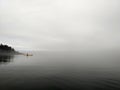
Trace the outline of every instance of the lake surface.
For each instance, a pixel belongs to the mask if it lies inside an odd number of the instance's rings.
[[[120,90],[120,57],[119,52],[95,52],[91,53],[73,52],[55,52],[46,51],[42,52],[33,52],[33,56],[13,55],[15,56],[0,56],[0,90]]]

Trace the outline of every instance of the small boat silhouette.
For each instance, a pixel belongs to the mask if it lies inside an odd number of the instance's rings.
[[[25,54],[25,56],[33,56],[33,54],[27,54],[29,53]]]

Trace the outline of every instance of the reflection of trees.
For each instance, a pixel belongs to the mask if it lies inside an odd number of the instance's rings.
[[[11,62],[12,62],[12,61],[14,57],[13,55],[0,55],[0,64],[5,64]]]

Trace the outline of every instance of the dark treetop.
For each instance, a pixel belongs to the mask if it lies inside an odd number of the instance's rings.
[[[19,52],[15,51],[15,49],[10,46],[6,45],[0,44],[0,54],[19,54]]]

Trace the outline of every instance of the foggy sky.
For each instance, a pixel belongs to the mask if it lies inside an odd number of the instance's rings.
[[[116,48],[119,49],[120,47],[120,0],[0,0],[0,43],[11,45],[16,49],[35,50],[88,50],[99,49],[97,50],[106,49],[112,49]]]

